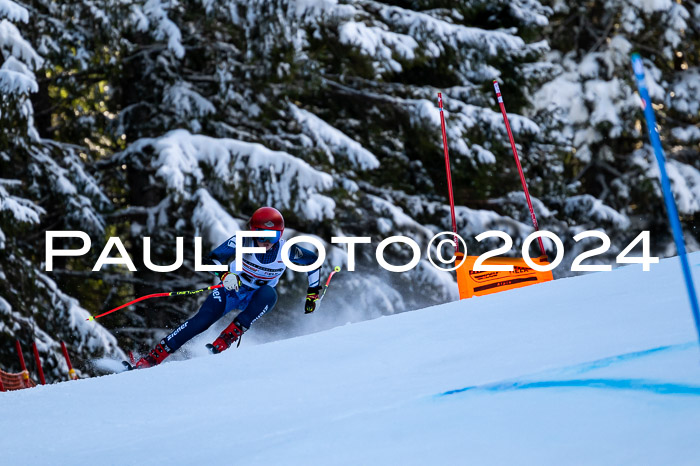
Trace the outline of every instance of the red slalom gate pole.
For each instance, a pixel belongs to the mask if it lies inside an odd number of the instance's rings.
[[[35,340],[33,343],[33,351],[38,371],[40,381],[42,385],[45,385],[45,379],[43,370],[40,357],[38,351],[37,346]]]
[[[498,83],[495,79],[493,82],[498,101],[505,124],[513,153],[517,166],[523,188],[525,193],[528,206],[530,211],[531,217],[535,231],[539,231],[538,225],[533,206],[530,197],[526,182],[517,151],[507,115],[503,100]],[[541,252],[544,257],[546,254],[541,237],[538,237],[538,241]]]
[[[438,91],[438,100],[441,123],[442,134],[444,153],[449,196],[451,212],[452,229],[455,234],[454,240],[455,244],[455,253],[457,253],[459,249],[459,245],[456,234],[457,233],[455,212],[451,174],[447,141],[444,115],[443,108],[442,94]]]
[[[68,367],[69,369],[69,376],[71,380],[77,380],[78,378],[72,366],[67,350],[65,343],[61,340],[62,351]]]
[[[22,378],[26,389],[30,387],[29,382],[29,375],[23,355],[19,338],[16,341],[16,347],[22,371]]]
[[[4,392],[6,391],[3,384],[2,380],[2,376],[0,373],[0,392]]]

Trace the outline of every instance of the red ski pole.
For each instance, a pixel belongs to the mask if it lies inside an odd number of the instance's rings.
[[[440,114],[445,163],[448,187],[451,213],[452,227],[453,233],[457,234],[455,210],[450,166],[446,132],[445,121],[444,117],[442,96],[439,91],[438,98],[439,110]],[[454,237],[455,249],[455,253],[459,252],[457,236]]]
[[[538,225],[533,206],[530,197],[526,182],[517,151],[507,115],[503,100],[498,83],[495,79],[493,82],[498,101],[505,124],[513,153],[517,166],[531,216],[532,221],[535,231],[539,231]],[[538,241],[541,252],[544,257],[546,254],[541,237],[538,237]]]
[[[190,295],[222,287],[224,284],[220,284],[196,290],[177,291],[157,293],[144,296],[138,298],[96,316],[91,316],[85,320],[91,321],[117,311],[121,309],[141,301],[152,298],[159,297],[165,297],[183,295]]]
[[[337,265],[332,272],[330,274],[325,284],[324,290],[322,294],[319,299],[315,309],[317,312],[323,299],[324,298],[330,283],[333,277],[336,273],[341,271],[341,268]]]

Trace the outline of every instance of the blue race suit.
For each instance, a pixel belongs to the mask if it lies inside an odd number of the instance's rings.
[[[242,270],[235,270],[235,262],[231,263],[236,256],[235,235],[213,250],[209,256],[209,264],[229,264],[229,270],[239,275],[242,284],[237,292],[218,288],[209,295],[196,314],[172,332],[160,342],[170,354],[195,336],[203,332],[223,316],[233,310],[241,310],[236,319],[245,331],[259,318],[274,307],[277,301],[277,293],[275,287],[280,277],[286,268],[281,259],[281,249],[284,243],[283,239],[274,244],[265,254],[255,254],[245,253],[242,257]],[[289,249],[289,261],[296,265],[311,265],[317,260],[317,254],[293,244]],[[320,282],[320,267],[308,273],[309,287],[318,287]],[[243,245],[254,246],[253,238],[245,238]]]

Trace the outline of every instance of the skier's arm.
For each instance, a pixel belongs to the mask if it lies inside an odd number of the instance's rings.
[[[289,256],[290,262],[296,265],[300,265],[305,266],[313,264],[319,257],[313,252],[293,244],[289,250]],[[320,275],[321,267],[319,266],[318,268],[309,272],[308,273],[309,288],[316,287],[320,287]]]
[[[320,282],[320,274],[321,266],[316,269],[308,272],[308,278],[309,284],[305,304],[305,313],[310,313],[314,311],[319,297],[319,293],[321,289]],[[293,244],[289,251],[289,257],[291,262],[296,265],[312,265],[319,257],[313,252]]]
[[[235,257],[236,247],[236,237],[234,235],[214,249],[204,261],[209,265],[226,265],[230,262],[231,258]],[[227,272],[213,272],[216,276],[221,276]]]

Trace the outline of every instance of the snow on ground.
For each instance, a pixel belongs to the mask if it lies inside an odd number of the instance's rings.
[[[302,337],[231,350],[219,355],[165,363],[155,368],[1,394],[0,443],[3,464],[67,465],[156,464],[334,465],[517,464],[634,464],[669,465],[696,464],[700,455],[700,353],[677,257],[663,261],[644,274],[639,265],[553,282],[340,327]],[[700,252],[691,256],[696,283],[700,282]]]

